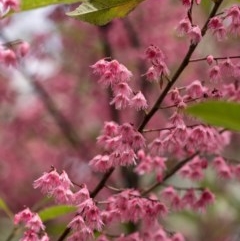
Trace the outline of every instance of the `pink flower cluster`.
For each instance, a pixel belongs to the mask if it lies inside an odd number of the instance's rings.
[[[202,38],[201,30],[198,25],[192,26],[192,25],[188,18],[187,17],[183,19],[179,22],[179,23],[176,29],[179,35],[179,36],[183,36],[187,34],[190,39],[192,43],[192,44],[196,44],[200,42]]]
[[[143,198],[139,192],[136,190],[127,189],[120,193],[110,197],[107,201],[107,205],[105,211],[102,212],[102,216],[105,224],[107,224],[120,220],[123,222],[130,221],[136,223],[141,220],[149,225],[153,223],[158,219],[165,216],[168,212],[166,205],[162,203],[158,200],[156,196],[152,196],[151,198]]]
[[[135,172],[139,174],[139,175],[143,175],[149,173],[154,173],[155,171],[157,178],[157,180],[160,181],[162,180],[165,169],[166,171],[166,167],[165,163],[167,160],[167,158],[159,156],[157,156],[151,157],[150,155],[146,155],[146,153],[142,149],[138,151],[137,155],[139,162],[139,163],[135,169]]]
[[[34,188],[40,188],[43,193],[53,197],[57,203],[72,205],[77,206],[77,214],[74,219],[70,222],[68,226],[73,230],[73,234],[67,239],[70,241],[75,240],[84,241],[93,236],[93,232],[96,228],[96,230],[100,231],[103,225],[99,210],[92,198],[91,199],[87,187],[83,184],[79,191],[73,193],[71,189],[70,189],[73,185],[70,180],[66,172],[64,171],[60,175],[54,168],[51,172],[45,173],[38,179],[34,181]]]
[[[121,166],[127,166],[132,165],[137,163],[135,162],[136,156],[135,151],[139,150],[145,146],[145,140],[141,133],[134,129],[131,124],[127,123],[120,125],[114,122],[105,122],[104,127],[101,134],[97,139],[98,144],[106,150],[109,154],[95,156],[90,162],[90,164],[96,172],[97,171],[104,172],[108,170],[112,167]]]
[[[212,56],[208,56],[207,59],[206,59],[209,65],[213,65],[212,64],[214,60],[216,61],[216,65],[212,66],[209,70],[208,76],[209,75],[210,82],[214,83],[218,83],[224,80],[226,83],[229,78],[233,78],[238,79],[240,76],[240,67],[239,63],[233,63],[230,57],[223,60],[219,61]]]
[[[47,234],[44,232],[45,228],[38,214],[36,213],[30,212],[32,211],[28,208],[27,208],[22,211],[16,214],[14,218],[14,223],[15,225],[22,224],[25,226],[26,230],[24,233],[23,237],[19,240],[22,241],[48,241],[50,240]]]
[[[179,195],[177,191],[174,187],[170,186],[165,188],[161,191],[161,197],[164,203],[172,210],[182,210],[187,208],[190,209],[194,210],[205,211],[208,205],[214,203],[215,199],[215,197],[213,193],[207,189],[201,190],[194,190],[194,188],[190,188],[184,191],[186,192],[181,196]],[[198,195],[197,192],[201,192]]]
[[[106,87],[110,86],[113,92],[114,97],[110,103],[115,105],[115,108],[119,110],[124,109],[129,106],[138,110],[145,109],[148,107],[147,102],[143,94],[139,91],[135,94],[128,83],[133,75],[126,67],[115,60],[109,61],[104,60],[106,59],[102,59],[91,66],[94,73],[100,76],[99,83]]]
[[[187,8],[186,17],[185,17],[179,22],[177,27],[176,29],[180,37],[181,36],[187,35],[189,38],[192,44],[196,45],[197,44],[201,41],[202,37],[202,35],[200,27],[192,22],[192,17],[193,16],[189,15],[189,11],[191,11],[193,4],[193,0],[182,0],[183,6],[184,4]],[[194,2],[198,5],[200,4],[201,0],[197,0]]]
[[[145,74],[148,81],[152,82],[153,81],[161,81],[161,80],[163,76],[168,76],[169,74],[169,70],[165,62],[165,56],[161,50],[156,46],[154,45],[150,45],[147,49],[145,54],[147,59],[151,62],[152,66],[148,69],[147,73]]]
[[[221,16],[216,16],[211,19],[208,25],[208,27],[213,33],[219,41],[224,40],[226,37],[227,33],[229,33],[235,35],[240,35],[240,8],[238,5],[234,5],[229,8],[225,10]],[[225,21],[226,23],[223,22]]]
[[[180,173],[183,177],[190,179],[194,181],[198,181],[203,179],[204,178],[204,174],[203,172],[208,166],[208,161],[204,158],[199,157],[201,156],[197,156],[194,158],[187,164],[183,167],[181,168]]]

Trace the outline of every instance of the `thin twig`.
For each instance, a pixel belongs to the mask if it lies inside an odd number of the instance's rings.
[[[176,165],[169,171],[166,173],[162,181],[161,182],[157,182],[151,185],[148,189],[144,190],[141,194],[143,196],[145,196],[155,189],[160,186],[167,180],[171,177],[187,163],[191,160],[196,156],[197,156],[199,152],[197,152],[192,155],[184,159],[184,160],[180,162]]]
[[[141,132],[144,133],[153,132],[158,131],[171,130],[176,128],[176,126],[172,126],[170,127],[161,128],[151,129],[145,129]],[[188,125],[185,127],[189,128],[193,128],[197,126],[201,126],[204,124],[196,124],[192,125]]]
[[[240,55],[236,55],[232,56],[220,57],[215,57],[212,59],[216,61],[218,60],[233,59],[239,59],[240,57]],[[189,62],[190,63],[198,62],[202,61],[206,61],[207,59],[207,57],[203,57],[203,58],[190,59]]]

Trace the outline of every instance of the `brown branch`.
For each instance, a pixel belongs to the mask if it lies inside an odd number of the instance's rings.
[[[97,195],[100,190],[104,187],[106,182],[113,172],[114,170],[114,168],[112,168],[106,173],[105,174],[101,180],[92,192],[91,191],[90,197],[93,198]]]

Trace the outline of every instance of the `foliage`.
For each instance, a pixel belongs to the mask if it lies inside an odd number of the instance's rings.
[[[21,11],[29,10],[38,8],[51,5],[54,4],[70,4],[76,2],[80,2],[77,0],[33,0],[35,1],[29,0],[23,0],[21,3]]]
[[[98,25],[102,25],[106,24],[115,18],[125,17],[128,13],[134,9],[137,5],[143,1],[144,0],[112,0],[107,2],[102,0],[93,0],[95,1],[90,1],[84,2],[77,8],[73,11],[66,14],[69,16],[74,17],[87,22]]]
[[[204,121],[211,125],[218,126],[233,130],[239,131],[240,129],[240,106],[239,104],[235,102],[217,101],[209,101],[197,104],[188,107],[187,112],[192,115],[199,118]]]

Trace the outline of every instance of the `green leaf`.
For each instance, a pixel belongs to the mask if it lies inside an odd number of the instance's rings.
[[[186,112],[198,118],[207,123],[212,125],[226,128],[231,130],[240,131],[240,104],[235,102],[217,101],[210,100],[212,101],[207,101],[189,106],[186,110]]]
[[[79,2],[79,0],[22,0],[21,3],[21,11],[29,10],[42,7],[51,5],[56,4],[69,4],[77,2]]]
[[[61,205],[57,206],[52,206],[44,209],[39,212],[38,213],[42,221],[46,221],[57,218],[57,217],[74,212],[78,209],[77,208],[73,206],[64,205]]]
[[[12,219],[14,215],[13,214],[10,209],[2,198],[0,198],[0,209],[1,209]]]
[[[130,12],[139,4],[145,0],[85,0],[87,1],[82,1],[83,3],[77,8],[73,11],[66,14],[69,16],[74,17],[92,24],[99,25],[104,25],[111,21],[112,19],[116,18],[120,18],[124,17]]]

